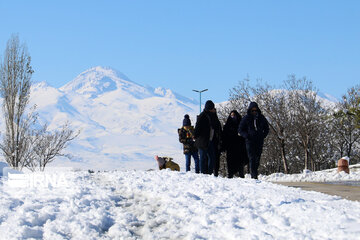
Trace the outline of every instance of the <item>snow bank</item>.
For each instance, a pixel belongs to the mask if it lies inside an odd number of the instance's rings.
[[[0,177],[5,176],[3,177],[7,177],[9,173],[16,174],[22,174],[22,172],[16,170],[9,167],[9,165],[5,162],[0,162]]]
[[[4,169],[8,167],[8,164],[4,162],[0,162],[0,176],[3,176],[3,173]]]
[[[259,179],[266,181],[277,182],[323,182],[346,181],[360,181],[360,164],[350,166],[350,173],[348,174],[344,172],[337,172],[337,168],[321,171],[312,172],[308,170],[302,173],[298,174],[291,174],[275,173],[268,176],[262,175],[259,176]]]
[[[268,182],[249,179],[228,179],[199,174],[180,172],[165,171],[122,171],[89,173],[85,172],[61,172],[51,176],[52,180],[45,185],[37,184],[24,188],[11,188],[4,179],[0,180],[0,236],[10,239],[38,238],[49,239],[356,239],[360,234],[360,202],[353,202],[329,195],[276,185]],[[32,177],[46,176],[45,173],[26,174]]]

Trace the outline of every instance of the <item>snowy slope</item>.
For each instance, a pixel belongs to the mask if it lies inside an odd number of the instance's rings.
[[[24,188],[12,187],[7,178],[0,178],[0,239],[183,239],[331,239],[360,239],[360,202],[350,201],[316,192],[287,187],[251,179],[229,179],[200,174],[157,170],[155,171],[119,171],[90,173],[86,172],[63,172],[26,174],[28,183]]]
[[[69,120],[74,128],[81,130],[81,134],[69,147],[66,151],[74,156],[73,160],[61,159],[55,161],[53,165],[75,166],[87,169],[145,169],[154,168],[153,155],[166,155],[174,157],[181,165],[183,160],[181,145],[178,141],[177,128],[181,127],[184,114],[189,114],[194,125],[198,106],[196,101],[179,95],[168,89],[144,87],[130,80],[123,74],[111,68],[95,67],[85,71],[63,87],[56,89],[44,83],[40,83],[33,86],[31,96],[31,105],[36,104],[40,117],[51,123],[50,128],[56,128]]]

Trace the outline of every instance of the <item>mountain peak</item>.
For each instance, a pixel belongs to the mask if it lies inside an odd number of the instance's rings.
[[[175,98],[175,94],[169,89],[161,88],[163,87],[159,87],[154,89],[154,93],[161,96],[169,98]]]
[[[96,74],[96,76],[102,76],[100,75],[111,77],[120,79],[131,82],[131,81],[126,75],[119,71],[113,68],[109,67],[100,66],[96,66],[84,71],[85,72],[80,73],[78,77],[84,75],[91,75]]]
[[[149,86],[145,87],[132,81],[124,74],[110,67],[96,66],[82,72],[73,80],[59,89],[67,94],[72,93],[84,96],[84,97],[94,99],[111,92],[123,98],[129,97],[133,97],[136,99],[145,99],[145,98],[158,96],[179,101],[185,103],[198,104],[195,100],[187,98],[168,89],[160,87],[155,89]]]
[[[89,69],[81,73],[73,80],[62,87],[60,89],[65,92],[75,92],[80,94],[89,95],[92,97],[95,97],[99,95],[104,93],[113,91],[119,88],[120,85],[124,85],[135,84],[124,74],[112,68],[108,67],[97,66]]]

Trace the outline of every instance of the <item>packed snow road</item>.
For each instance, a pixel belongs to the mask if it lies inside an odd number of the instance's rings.
[[[331,195],[339,196],[346,199],[354,201],[359,201],[360,203],[360,182],[357,182],[354,181],[350,182],[332,182],[328,183],[310,182],[279,182],[276,184],[286,185],[284,186],[300,188],[304,190],[311,191],[315,191],[320,192]]]
[[[81,172],[69,172],[25,174],[28,178],[28,185],[23,188],[9,186],[8,180],[2,177],[0,191],[0,239],[24,239],[28,238],[41,239],[357,239],[360,235],[360,203],[346,200],[333,196],[277,185],[267,182],[248,179],[227,179],[192,173],[161,171],[116,171],[95,173]]]

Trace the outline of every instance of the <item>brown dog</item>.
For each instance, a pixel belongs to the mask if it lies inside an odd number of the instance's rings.
[[[171,169],[173,171],[180,171],[180,168],[178,164],[172,161],[172,158],[168,157],[160,157],[156,155],[154,158],[158,162],[159,168],[160,170],[165,169]]]

